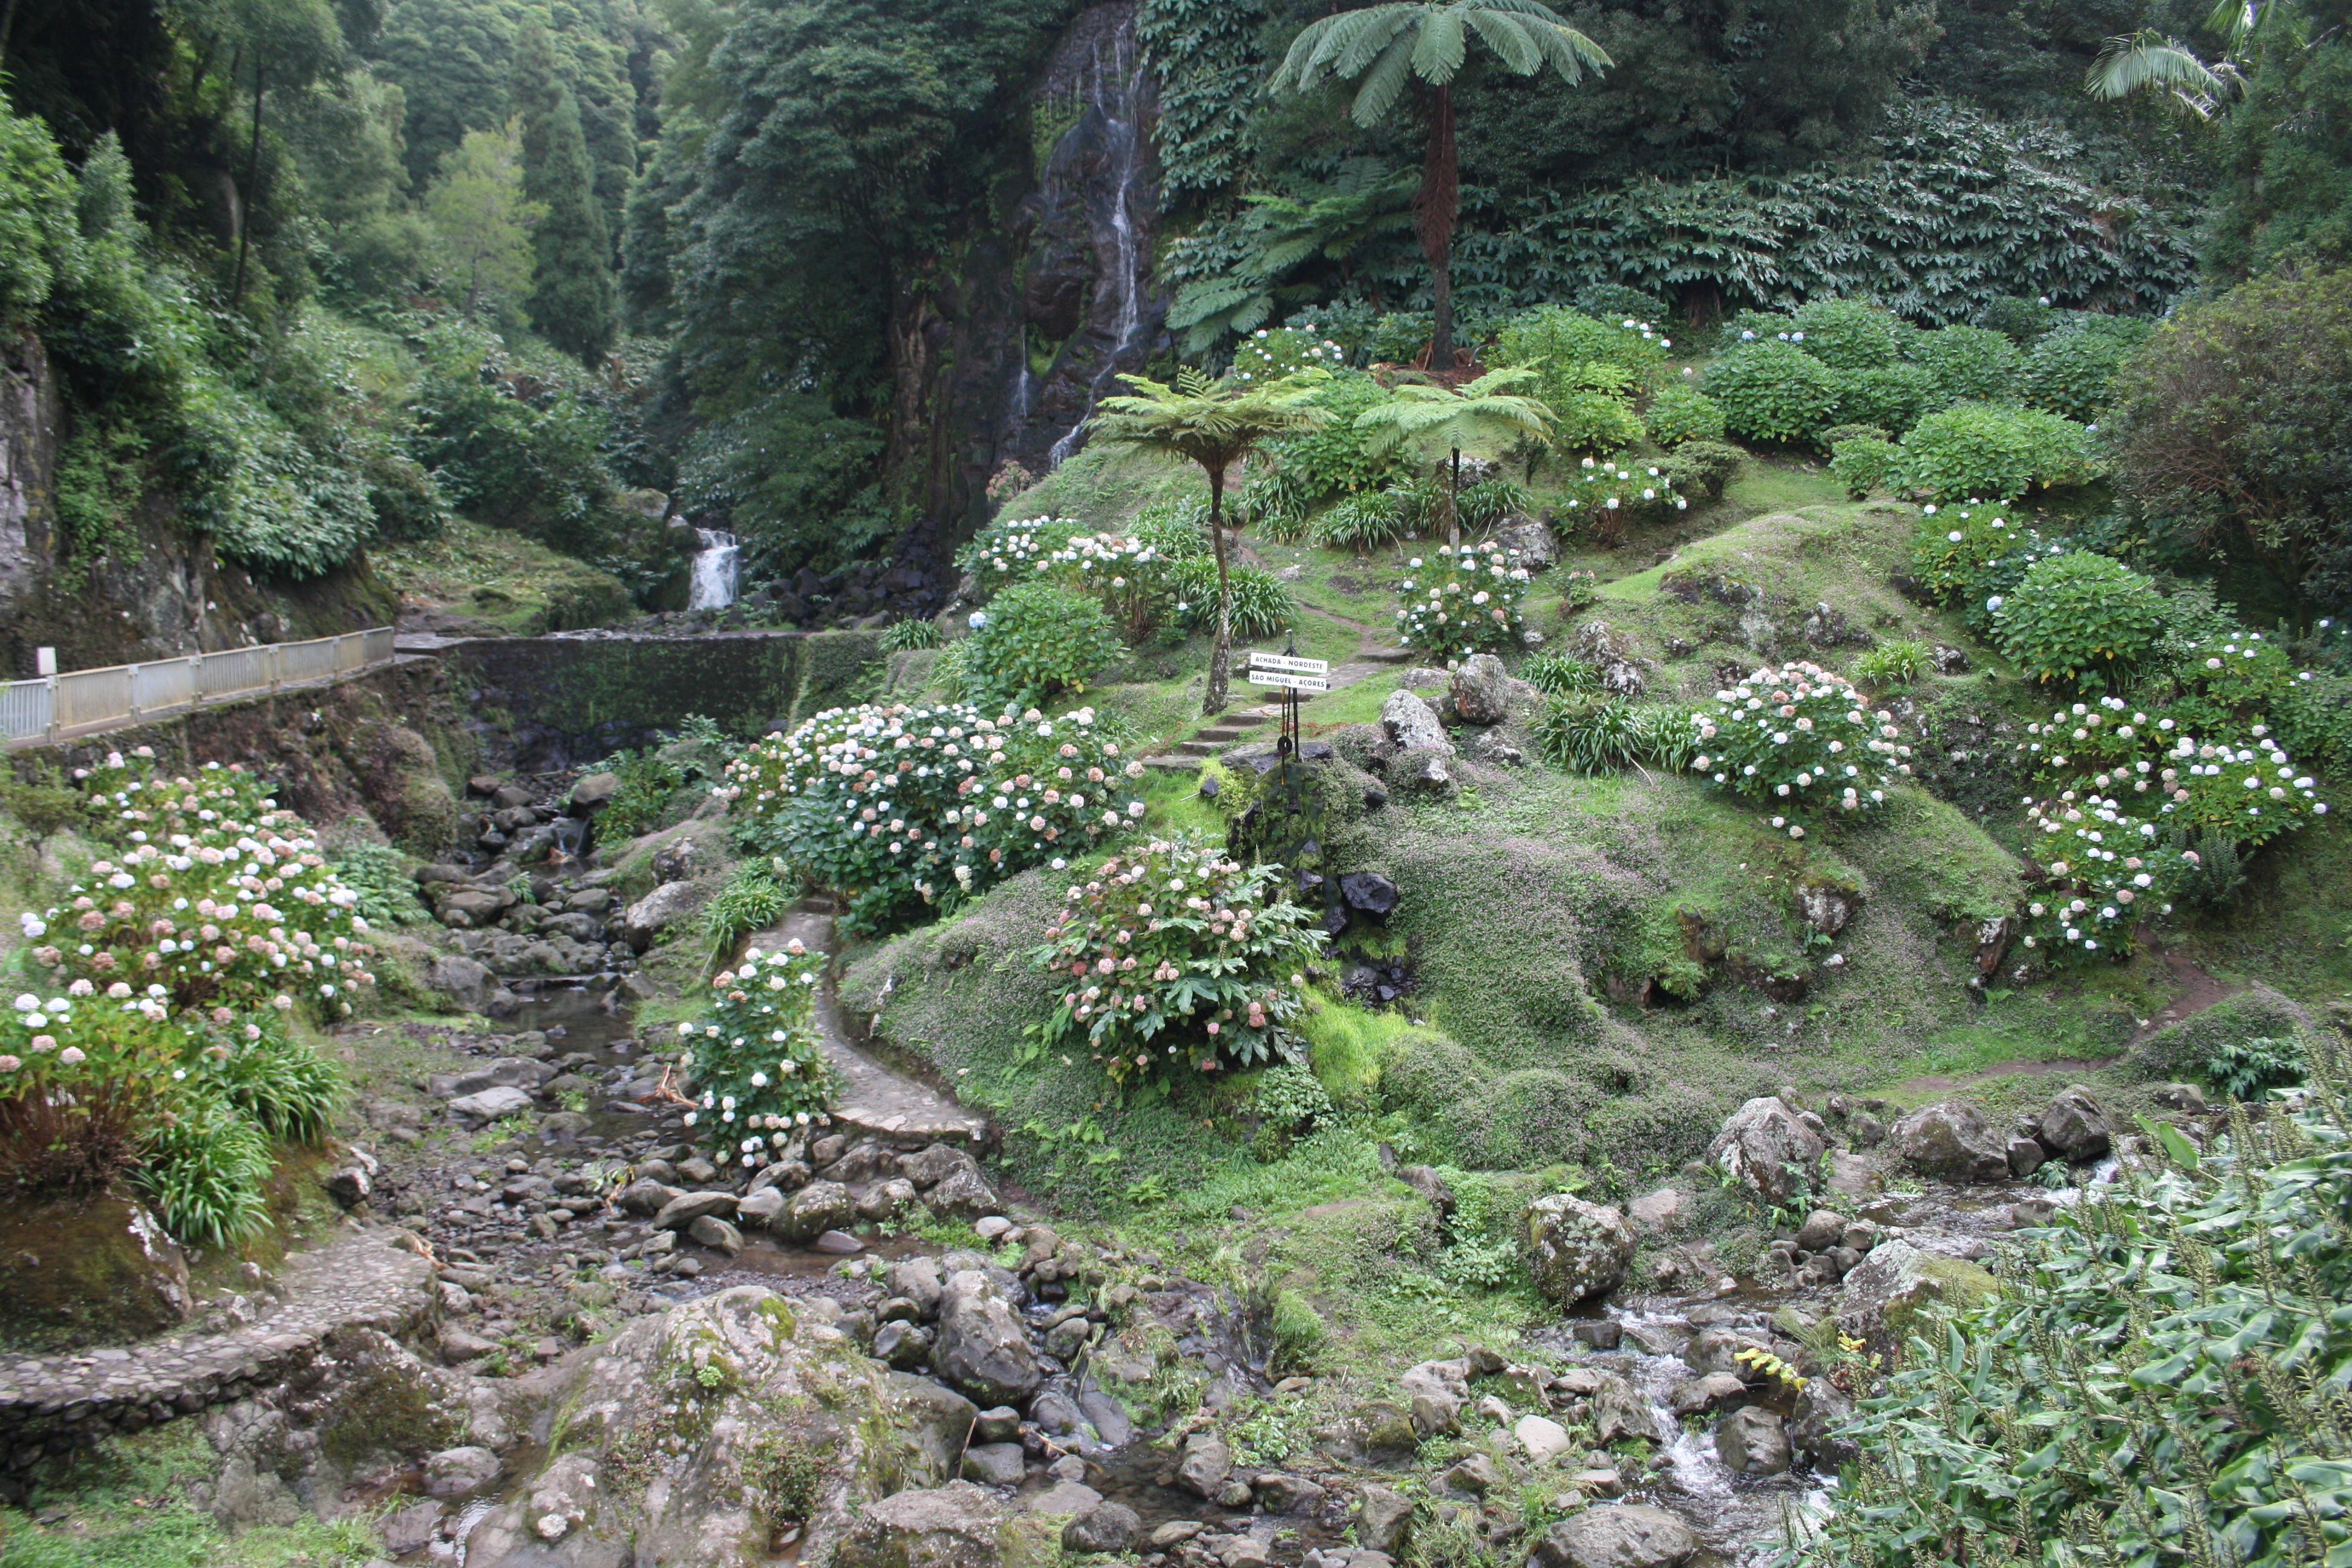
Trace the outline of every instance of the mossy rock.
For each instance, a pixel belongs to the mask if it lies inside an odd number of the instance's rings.
[[[168,1331],[184,1321],[194,1307],[184,1257],[151,1214],[126,1196],[103,1194],[82,1198],[11,1204],[0,1219],[0,1346],[27,1352],[50,1352],[131,1342]]]
[[[1963,1312],[1985,1303],[2000,1293],[1995,1277],[1979,1263],[1938,1255],[1924,1255],[1905,1270],[1909,1283],[1886,1304],[1883,1317],[1887,1330],[1898,1343],[1923,1329],[1928,1317]]]

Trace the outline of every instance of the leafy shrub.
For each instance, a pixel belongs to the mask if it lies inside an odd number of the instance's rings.
[[[1790,441],[1804,438],[1829,423],[1835,410],[1838,384],[1836,374],[1794,343],[1759,341],[1735,348],[1715,363],[1706,373],[1704,393],[1722,406],[1727,430],[1751,439]]]
[[[1490,363],[1532,366],[1540,372],[1535,395],[1552,402],[1553,394],[1578,389],[1580,367],[1597,365],[1612,367],[1625,373],[1622,386],[1629,392],[1644,391],[1664,363],[1672,342],[1651,324],[1652,318],[1629,315],[1598,318],[1552,303],[1513,315],[1497,331]]]
[[[1464,488],[1456,498],[1457,515],[1463,527],[1482,531],[1495,528],[1512,516],[1527,514],[1534,506],[1534,496],[1526,487],[1496,474]]]
[[[1394,491],[1361,493],[1343,498],[1317,519],[1309,533],[1316,543],[1327,549],[1349,550],[1361,556],[1378,546],[1396,542],[1406,531],[1403,510]]]
[[[1212,555],[1213,548],[1207,531],[1209,509],[1206,500],[1194,495],[1162,500],[1147,505],[1136,517],[1130,532],[1135,541],[1166,562]]]
[[[2017,345],[2000,332],[1979,327],[1948,326],[1915,335],[1909,345],[1909,359],[1929,374],[1939,403],[1965,402],[2006,403],[2015,399],[2021,360]]]
[[[1580,531],[1599,542],[1612,545],[1620,541],[1629,522],[1656,523],[1688,509],[1687,500],[1678,492],[1670,460],[1631,467],[1642,460],[1621,458],[1601,461],[1585,458],[1576,479],[1555,508],[1553,523],[1564,534]]]
[[[1843,1428],[1862,1452],[1836,1513],[1796,1554],[1808,1568],[1905,1568],[1923,1542],[1981,1542],[1971,1563],[2032,1562],[2062,1540],[2087,1561],[2283,1563],[2322,1553],[2347,1504],[2333,1368],[2340,1361],[2341,1304],[2352,1289],[2352,1257],[2334,1237],[2339,1195],[2352,1181],[2352,1132],[2334,1062],[2314,1075],[2315,1104],[2233,1127],[2201,1154],[2175,1131],[2158,1129],[2167,1161],[2126,1174],[2022,1237],[2019,1251],[2000,1262],[2002,1289],[1910,1340],[1900,1364]]]
[[[891,653],[937,647],[941,640],[939,626],[928,617],[908,617],[894,622],[884,629],[880,640],[883,650]]]
[[[1878,368],[1840,373],[1836,381],[1835,413],[1839,420],[1870,424],[1898,435],[1910,429],[1927,412],[1941,404],[1932,376],[1919,365],[1902,363]],[[1831,444],[1826,432],[1817,438],[1823,446]]]
[[[1526,660],[1517,672],[1518,678],[1550,696],[1596,696],[1602,690],[1598,667],[1561,648],[1547,648]]]
[[[241,1012],[303,1007],[322,1019],[349,1014],[352,996],[371,986],[369,925],[356,911],[360,898],[329,867],[308,825],[265,795],[259,784],[241,770],[209,764],[194,776],[151,776],[147,758],[111,753],[98,768],[81,770],[93,813],[90,832],[121,857],[93,861],[86,882],[68,887],[68,906],[22,921],[27,939],[43,937],[51,921],[70,921],[78,942],[36,945],[29,956],[60,982],[82,981],[121,1001],[141,989],[142,1007]]]
[[[2092,464],[2087,431],[2075,422],[2041,412],[1966,404],[1926,416],[1905,436],[1895,476],[1901,485],[1927,489],[1940,502],[1966,498],[2011,501],[2032,487],[2080,483],[2091,477]]]
[[[709,1005],[700,1017],[678,1026],[691,1050],[691,1080],[699,1091],[699,1106],[684,1119],[689,1126],[698,1126],[715,1163],[756,1167],[810,1125],[824,1125],[839,1085],[815,1024],[815,999],[826,960],[794,940],[777,952],[749,948],[738,967],[713,978]]]
[[[730,869],[727,880],[702,910],[702,936],[710,948],[712,963],[722,963],[727,952],[746,934],[764,929],[781,920],[797,901],[798,890],[792,883],[782,862],[773,858],[742,858]]]
[[[1654,397],[1644,417],[1648,438],[1660,447],[1672,447],[1689,441],[1721,442],[1726,432],[1726,420],[1723,409],[1715,400],[1677,380],[1662,386]]]
[[[964,641],[960,696],[992,706],[1010,709],[1038,703],[1063,690],[1083,690],[1086,681],[1126,651],[1108,612],[1093,597],[1047,583],[1028,582],[995,595],[985,611],[974,613],[971,635]]]
[[[1346,364],[1346,351],[1337,342],[1302,327],[1260,328],[1239,340],[1233,352],[1232,371],[1240,381],[1273,380],[1307,369],[1337,370]]]
[[[2000,332],[2022,349],[2058,324],[2059,313],[2045,299],[2002,295],[1989,301],[1975,318],[1974,326]]]
[[[687,769],[661,755],[658,748],[616,752],[597,763],[592,773],[610,773],[619,780],[618,786],[596,816],[597,833],[603,841],[614,844],[660,827],[677,793],[688,784]]]
[[[1863,696],[1845,679],[1811,663],[1797,662],[1782,668],[1762,667],[1735,687],[1717,691],[1713,711],[1695,711],[1688,721],[1704,749],[1689,765],[1734,795],[1769,805],[1795,809],[1822,805],[1853,813],[1883,804],[1892,773],[1909,774],[1909,747],[1899,743],[1890,712],[1865,713]],[[1802,837],[1802,826],[1789,825],[1790,837]]]
[[[2206,1074],[2211,1085],[2232,1100],[2253,1102],[2269,1099],[2271,1091],[2302,1083],[2307,1068],[2300,1041],[2294,1038],[2256,1037],[2221,1040],[2207,1062]]]
[[[2352,270],[2263,277],[2240,285],[2217,299],[2185,305],[2155,332],[2116,377],[2113,452],[2117,489],[2177,548],[2213,555],[2250,548],[2298,578],[2303,593],[2333,607],[2352,600]]]
[[[1643,436],[1643,422],[1634,408],[1624,374],[1610,366],[1580,366],[1581,385],[1557,384],[1565,378],[1555,375],[1543,400],[1555,416],[1543,447],[1553,452],[1580,453],[1612,450],[1638,442]]]
[[[266,1135],[230,1102],[205,1094],[184,1098],[170,1115],[153,1123],[144,1142],[144,1161],[133,1183],[165,1228],[183,1240],[200,1246],[224,1247],[259,1234],[268,1219],[263,1193],[276,1168]]]
[[[2154,329],[2154,322],[2143,318],[2086,318],[2079,325],[2051,332],[2033,345],[2025,357],[2020,382],[2024,403],[2080,422],[2099,419],[2113,401],[2116,375]]]
[[[1804,350],[1833,369],[1851,373],[1891,367],[1897,358],[1898,321],[1891,313],[1858,300],[1824,299],[1809,301],[1793,314],[1793,332],[1801,333]]]
[[[1083,1048],[1116,1083],[1151,1074],[1216,1071],[1299,1060],[1304,1046],[1289,1026],[1305,1005],[1303,969],[1319,957],[1318,921],[1286,896],[1282,867],[1245,867],[1224,858],[1223,847],[1181,838],[1154,841],[1129,856],[1112,856],[1082,885],[1074,885],[1032,963],[1060,976],[1060,997],[1039,1033],[1047,1048]]]
[[[2067,552],[2036,563],[2001,603],[1991,606],[1994,641],[2030,679],[2099,692],[2121,679],[2152,650],[2164,624],[2163,604],[2149,581],[2112,559],[2084,550]]]
[[[1599,584],[1596,574],[1589,569],[1571,571],[1556,580],[1562,592],[1559,603],[1559,614],[1565,618],[1575,615],[1597,602]]]
[[[2280,738],[2288,748],[2336,779],[2352,776],[2352,677],[2299,670],[2294,689],[2278,704],[2275,716]]]
[[[1433,558],[1412,557],[1408,565],[1414,574],[1400,582],[1398,619],[1401,639],[1409,647],[1448,659],[1484,649],[1511,647],[1523,637],[1521,607],[1529,577],[1516,551],[1507,552],[1492,541],[1476,545],[1438,546]]]
[[[1926,643],[1914,639],[1890,639],[1867,651],[1856,661],[1855,671],[1862,681],[1873,687],[1901,687],[1915,684],[1927,673],[1931,651]]]
[[[247,1119],[271,1137],[287,1142],[314,1143],[325,1138],[345,1092],[339,1073],[307,1044],[288,1038],[273,1021],[240,1047],[204,1054],[200,1076]]]
[[[2182,882],[2196,868],[2194,856],[2159,847],[2154,822],[2133,822],[2120,798],[2067,791],[2058,799],[2029,805],[2025,817],[2057,854],[2045,866],[2050,887],[2028,906],[2021,939],[2024,947],[2051,963],[2103,954],[2111,959],[2129,956],[2137,925],[2171,913]]]
[[[1993,613],[2034,563],[2065,552],[2064,544],[2042,540],[2036,529],[2012,522],[1993,507],[1974,506],[1940,511],[1932,504],[1924,508],[1915,540],[1914,571],[1937,604],[1960,606],[1972,630],[1989,634]]]
[[[1381,488],[1392,481],[1409,477],[1412,462],[1403,447],[1380,451],[1371,446],[1370,433],[1356,426],[1357,417],[1387,400],[1388,395],[1369,374],[1349,371],[1338,374],[1314,395],[1312,402],[1330,414],[1329,422],[1319,430],[1269,441],[1261,448],[1268,471],[1290,476],[1284,484],[1296,489],[1296,500],[1308,507],[1334,495]],[[1253,491],[1265,480],[1254,480]]]
[[[1831,426],[1819,433],[1817,439],[1825,449],[1832,449],[1843,441],[1858,438],[1869,438],[1884,441],[1891,439],[1888,429],[1881,426],[1869,424],[1843,424]]]
[[[1531,727],[1531,738],[1539,756],[1554,766],[1587,773],[1614,772],[1631,766],[1650,754],[1655,736],[1649,712],[1618,699],[1578,695],[1555,698]]]
[[[1831,467],[1832,474],[1853,498],[1860,499],[1884,488],[1899,455],[1896,447],[1882,437],[1852,437],[1832,444]]]
[[[1576,310],[1590,317],[1603,321],[1623,321],[1629,319],[1641,322],[1665,323],[1671,309],[1655,295],[1622,285],[1602,283],[1586,285],[1576,291],[1572,302]]]
[[[329,862],[338,879],[356,896],[352,910],[373,926],[389,927],[420,924],[428,919],[428,911],[416,895],[416,885],[409,868],[411,858],[385,845],[353,844],[333,853]]]
[[[1662,473],[1683,496],[1703,493],[1709,501],[1720,500],[1728,483],[1748,458],[1739,447],[1714,440],[1693,439],[1685,441],[1660,466]]]
[[[1297,616],[1297,602],[1289,588],[1266,568],[1252,565],[1233,565],[1229,571],[1231,628],[1235,636],[1253,638],[1273,637],[1292,625]],[[1217,575],[1213,561],[1200,557],[1171,563],[1165,574],[1166,591],[1172,597],[1175,624],[1189,630],[1213,627],[1217,611]]]

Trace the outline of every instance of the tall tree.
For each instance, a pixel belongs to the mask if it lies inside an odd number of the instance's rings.
[[[1467,56],[1467,39],[1474,31],[1507,69],[1526,77],[1549,66],[1570,86],[1612,63],[1602,48],[1538,0],[1391,0],[1388,3],[1323,17],[1301,32],[1269,84],[1274,91],[1307,92],[1328,78],[1360,80],[1350,112],[1358,125],[1369,127],[1384,118],[1417,79],[1427,133],[1423,180],[1414,208],[1417,233],[1433,274],[1434,313],[1430,364],[1440,371],[1451,368],[1454,352],[1450,275],[1451,240],[1460,205],[1452,86]]]
[[[611,237],[594,189],[576,100],[561,78],[548,32],[534,20],[524,26],[517,39],[514,98],[520,111],[523,195],[545,211],[533,234],[534,277],[526,309],[534,326],[550,342],[594,368],[609,352],[616,325]]]
[[[1222,500],[1228,470],[1265,440],[1315,430],[1328,422],[1328,413],[1312,402],[1319,374],[1303,373],[1256,384],[1230,378],[1212,381],[1197,370],[1180,369],[1172,385],[1136,376],[1123,378],[1133,393],[1102,399],[1088,423],[1094,439],[1193,461],[1205,470],[1211,491],[1209,526],[1218,574],[1218,607],[1203,714],[1221,713],[1228,701],[1232,596]]]
[[[511,124],[496,132],[468,132],[457,148],[444,158],[440,175],[425,196],[425,207],[434,234],[436,259],[450,283],[463,289],[463,313],[471,320],[489,298],[519,302],[532,279],[532,231],[547,216],[544,206],[523,196],[520,128]]]

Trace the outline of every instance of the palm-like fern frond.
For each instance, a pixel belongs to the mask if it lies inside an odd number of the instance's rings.
[[[1588,69],[1600,70],[1613,63],[1604,50],[1539,0],[1392,0],[1385,4],[1323,17],[1300,33],[1268,85],[1275,92],[1307,90],[1328,78],[1360,81],[1351,117],[1367,126],[1383,117],[1413,77],[1435,88],[1449,85],[1465,61],[1468,33],[1474,31],[1507,68],[1519,75],[1531,75],[1549,65],[1573,86]]]
[[[2118,100],[2144,90],[2158,89],[2168,92],[2184,110],[2200,119],[2208,119],[2231,90],[2230,80],[2184,45],[2155,32],[2147,30],[2108,38],[2085,76],[2084,89],[2092,97],[2105,100]]]
[[[1357,426],[1367,431],[1375,450],[1389,450],[1409,440],[1455,450],[1503,445],[1519,438],[1540,438],[1553,424],[1553,411],[1539,400],[1506,390],[1535,379],[1537,372],[1525,366],[1494,370],[1460,387],[1410,383],[1392,387],[1390,400],[1359,416]]]

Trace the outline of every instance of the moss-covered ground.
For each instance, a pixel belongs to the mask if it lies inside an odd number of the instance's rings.
[[[2000,1113],[2036,1107],[2063,1082],[2091,1081],[2125,1111],[2144,1106],[2156,1081],[2141,1045],[2174,1016],[2260,984],[2317,1013],[2352,998],[2352,840],[2333,816],[2257,856],[2231,905],[2155,928],[2131,960],[2032,980],[1979,972],[1978,926],[2019,906],[2029,873],[2007,739],[2050,705],[1956,617],[1905,594],[1918,509],[1891,500],[1852,501],[1815,463],[1757,456],[1714,501],[1605,548],[1575,540],[1528,597],[1529,624],[1555,642],[1600,622],[1645,674],[1644,701],[1685,705],[1763,662],[1806,658],[1845,671],[1873,644],[1905,637],[1959,652],[1951,673],[1872,693],[1905,723],[1921,773],[1871,820],[1831,823],[1798,845],[1692,778],[1641,769],[1593,776],[1456,759],[1453,792],[1358,806],[1366,731],[1403,668],[1304,705],[1307,732],[1339,738],[1316,831],[1324,869],[1382,871],[1404,894],[1386,923],[1350,931],[1350,951],[1408,959],[1417,984],[1397,1007],[1371,1012],[1339,999],[1332,964],[1305,1032],[1334,1110],[1310,1129],[1270,1127],[1256,1112],[1254,1074],[1117,1092],[1087,1062],[1043,1050],[1026,1031],[1050,1000],[1031,963],[1069,873],[1020,877],[941,922],[850,953],[844,999],[1004,1124],[1006,1174],[1057,1212],[1089,1215],[1196,1270],[1231,1269],[1268,1308],[1286,1290],[1302,1356],[1342,1374],[1479,1336],[1506,1343],[1537,1307],[1492,1259],[1527,1193],[1566,1184],[1622,1199],[1677,1175],[1740,1100],[1786,1085],[1919,1103],[1958,1091]],[[1368,628],[1388,642],[1397,585],[1423,541],[1359,555],[1244,536],[1249,556],[1284,574],[1299,604],[1298,650],[1339,662]],[[1018,509],[1118,526],[1151,500],[1201,489],[1197,473],[1130,457],[1085,456],[1023,499]],[[1195,724],[1206,639],[1142,650],[1085,698],[1170,741]],[[1199,798],[1197,775],[1158,774],[1147,784],[1152,830],[1221,833],[1228,813]],[[1452,1226],[1391,1171],[1416,1161],[1439,1166],[1460,1201]],[[1856,911],[1833,937],[1807,926],[1801,896],[1827,887]],[[1595,574],[1589,604],[1562,597],[1569,571]]]
[[[371,552],[375,570],[400,595],[404,616],[456,632],[519,636],[597,626],[625,618],[635,612],[627,589],[618,578],[509,531],[454,518],[436,539],[394,542]]]

